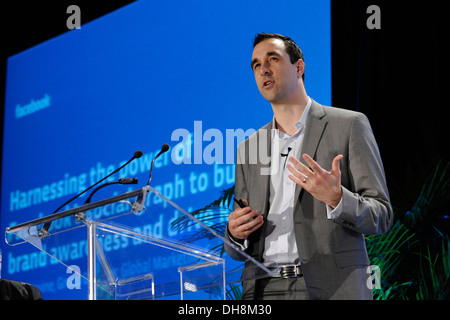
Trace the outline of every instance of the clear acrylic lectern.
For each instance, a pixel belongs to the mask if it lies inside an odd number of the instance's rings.
[[[255,271],[249,273],[253,279],[272,275],[272,271],[249,256],[214,230],[214,225],[208,225],[190,214],[150,186],[139,189],[58,213],[6,228],[6,242],[12,246],[31,244],[52,258],[53,264],[60,264],[86,283],[82,298],[93,300],[113,299],[118,300],[155,299],[227,299],[227,291],[242,280],[242,272],[245,263]],[[154,208],[145,209],[144,205],[148,196],[161,198],[166,208],[170,206],[176,213],[176,217],[168,217]],[[161,231],[163,219],[166,223],[169,218],[181,220],[185,228],[171,230],[168,235],[163,235]],[[240,261],[233,260],[224,253],[223,248],[224,243],[234,248]],[[42,225],[49,222],[55,225],[47,231],[42,229]]]

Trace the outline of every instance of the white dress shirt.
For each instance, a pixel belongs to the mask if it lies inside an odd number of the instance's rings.
[[[291,136],[276,129],[276,125],[275,118],[273,119],[271,140],[271,170],[276,174],[272,174],[270,178],[270,209],[266,220],[265,249],[263,256],[265,265],[270,266],[292,264],[296,264],[300,263],[294,230],[294,202],[296,184],[289,178],[290,172],[286,166],[289,156],[300,158],[310,108],[312,101],[308,96],[308,101],[304,111],[299,121],[294,124],[298,131]],[[327,206],[327,216],[329,220],[339,215],[341,207],[341,201],[335,209]]]
[[[263,254],[264,264],[270,266],[299,263],[299,258],[295,236],[293,220],[294,208],[294,197],[296,184],[288,177],[290,173],[286,165],[290,156],[299,157],[301,152],[309,110],[312,102],[308,96],[308,101],[304,111],[301,117],[295,124],[298,131],[291,136],[278,130],[276,126],[276,122],[273,118],[271,138],[271,174],[270,179],[269,212],[266,220],[265,249]]]

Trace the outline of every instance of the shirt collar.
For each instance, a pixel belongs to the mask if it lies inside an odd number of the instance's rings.
[[[306,126],[308,116],[312,102],[311,98],[309,97],[308,96],[307,103],[305,109],[300,118],[295,124],[295,126],[298,131],[292,136],[296,135],[303,130]],[[276,130],[272,130],[272,139],[276,136],[281,139],[285,139],[290,137],[290,136],[276,129],[276,122],[275,117],[273,117],[272,122],[272,128]]]

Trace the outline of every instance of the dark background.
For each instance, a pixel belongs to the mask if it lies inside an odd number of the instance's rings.
[[[332,30],[332,106],[360,111],[368,115],[382,155],[392,201],[401,211],[409,210],[416,200],[422,186],[440,161],[449,162],[449,150],[447,121],[449,106],[448,95],[450,91],[448,46],[450,13],[445,12],[443,5],[446,1],[425,1],[419,2],[397,1],[355,1],[331,0]],[[81,7],[81,23],[83,24],[132,2],[115,0],[117,1],[41,1],[37,2],[11,1],[1,3],[2,37],[0,91],[2,118],[3,114],[6,69],[6,58],[67,31],[66,22],[68,5],[77,4]],[[365,24],[370,15],[366,13],[367,7],[374,4],[381,8],[381,29],[369,30]]]
[[[332,100],[334,106],[357,110],[366,114],[370,120],[382,155],[392,202],[403,212],[411,208],[427,178],[433,173],[439,161],[447,163],[449,159],[449,141],[448,118],[450,81],[448,76],[450,69],[448,53],[449,43],[448,11],[444,8],[444,1],[342,1],[332,0]],[[370,30],[366,27],[367,7],[373,3],[381,8],[381,30]]]

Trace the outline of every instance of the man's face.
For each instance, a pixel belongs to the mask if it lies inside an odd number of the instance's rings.
[[[304,69],[303,61],[299,60],[295,64],[291,64],[289,56],[286,52],[284,42],[279,39],[273,38],[264,40],[255,46],[252,57],[252,70],[253,68],[256,83],[263,97],[272,103],[288,103],[292,101],[300,85],[299,79]]]

